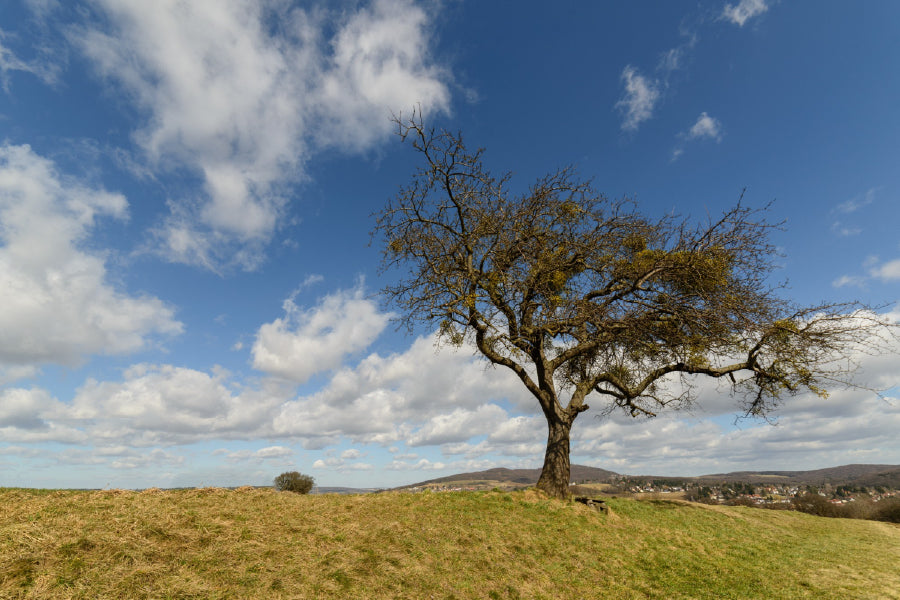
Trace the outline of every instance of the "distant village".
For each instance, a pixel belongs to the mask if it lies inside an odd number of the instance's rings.
[[[631,480],[624,478],[606,492],[610,493],[615,491],[626,492],[637,495],[658,494],[662,495],[673,494],[688,500],[709,503],[729,503],[765,505],[774,504],[790,504],[794,498],[808,494],[815,494],[825,498],[832,504],[840,505],[863,499],[876,502],[881,500],[900,496],[900,492],[880,486],[868,487],[864,486],[824,484],[820,486],[808,485],[762,483],[756,484],[745,482],[703,483],[663,480]]]
[[[793,499],[808,494],[815,494],[826,499],[830,504],[841,505],[863,499],[874,503],[887,498],[900,497],[900,491],[879,486],[868,487],[864,486],[823,484],[819,486],[811,485],[735,482],[705,483],[660,479],[648,479],[623,477],[612,483],[583,482],[570,484],[576,489],[575,494],[597,491],[607,495],[621,494],[642,497],[656,495],[712,504],[728,504],[763,505],[790,504]],[[524,485],[482,481],[436,482],[402,488],[407,492],[413,493],[429,491],[434,493],[490,490],[507,491],[528,487]]]

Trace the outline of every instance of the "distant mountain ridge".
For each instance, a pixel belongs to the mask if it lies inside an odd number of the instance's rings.
[[[600,468],[580,465],[571,465],[570,482],[596,481],[603,482],[624,477],[631,479],[662,479],[707,482],[783,483],[801,485],[822,485],[827,483],[833,485],[882,486],[900,490],[900,465],[868,464],[851,464],[827,468],[804,471],[744,471],[696,476],[672,476],[624,475]],[[502,484],[535,485],[542,469],[521,469],[493,468],[483,471],[462,473],[424,481],[403,488],[461,482],[496,482]]]
[[[425,481],[405,487],[409,487],[465,481],[492,481],[525,485],[535,485],[540,477],[541,469],[521,469],[493,468],[484,471],[463,473],[448,476]],[[599,468],[579,465],[571,465],[570,481],[604,481],[621,475],[614,472]]]
[[[850,484],[854,485],[871,486],[879,485],[896,488],[900,486],[900,466],[896,465],[870,464],[852,464],[828,468],[805,471],[752,471],[705,475],[693,478],[699,480],[766,482],[778,482],[799,484],[822,485],[828,483],[835,485],[843,485]]]

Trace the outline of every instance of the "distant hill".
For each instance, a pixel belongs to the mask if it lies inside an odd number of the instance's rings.
[[[700,483],[731,482],[756,483],[777,483],[797,485],[822,485],[827,483],[834,485],[880,486],[900,490],[900,465],[852,464],[822,469],[803,471],[744,471],[696,476],[627,476],[631,479],[646,480],[658,479],[692,481]],[[494,468],[482,471],[462,473],[424,481],[404,487],[415,487],[466,482],[477,485],[513,485],[528,486],[536,484],[540,475],[541,469],[520,469]],[[599,468],[580,465],[571,465],[570,482],[604,482],[623,477],[617,473]]]
[[[854,481],[854,485],[873,486],[880,486],[893,489],[900,489],[900,466],[893,466],[886,470],[868,474]]]
[[[805,471],[748,471],[706,475],[690,479],[712,481],[763,483],[763,482],[820,485],[827,483],[834,485],[843,485],[848,484],[870,486],[879,485],[895,488],[900,486],[900,466],[896,465],[851,464],[829,468]]]
[[[493,468],[485,471],[462,473],[425,481],[405,487],[413,487],[437,484],[443,484],[459,482],[483,482],[489,484],[507,484],[530,485],[536,484],[542,469],[521,469]],[[571,465],[570,481],[574,482],[589,481],[606,481],[619,475],[614,472],[599,468],[579,465]]]
[[[310,493],[314,495],[317,494],[364,494],[382,491],[385,488],[364,488],[342,487],[327,487],[315,486]]]

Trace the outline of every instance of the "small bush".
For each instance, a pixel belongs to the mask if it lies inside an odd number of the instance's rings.
[[[874,511],[873,519],[896,523],[900,523],[900,498],[891,498],[880,501]]]
[[[308,475],[302,474],[296,471],[282,473],[274,479],[274,487],[279,491],[288,491],[303,494],[308,494],[314,486],[314,478]]]
[[[795,497],[792,501],[794,507],[797,511],[818,516],[829,517],[841,517],[841,511],[840,506],[830,503],[828,499],[815,493],[807,493]]]

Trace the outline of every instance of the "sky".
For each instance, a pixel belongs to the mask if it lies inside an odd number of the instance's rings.
[[[857,299],[900,318],[900,132],[900,4],[888,0],[854,3],[819,0],[703,0],[631,3],[443,0],[304,1],[282,0],[6,0],[0,11],[0,486],[109,488],[268,485],[278,473],[298,469],[323,486],[390,487],[488,467],[532,468],[541,466],[547,429],[536,402],[510,373],[486,365],[469,346],[456,350],[436,346],[434,331],[398,329],[395,310],[378,292],[400,273],[382,271],[373,215],[411,179],[419,157],[397,137],[391,118],[421,106],[430,125],[461,132],[494,173],[510,172],[519,192],[541,176],[570,164],[608,198],[630,198],[650,217],[674,213],[699,221],[744,201],[785,224],[771,239],[781,250],[774,278],[789,283],[785,294],[803,304]],[[725,388],[702,381],[694,408],[647,419],[602,414],[599,398],[573,427],[572,461],[627,474],[692,475],[740,470],[812,469],[851,463],[900,464],[900,347],[889,353],[860,357],[861,380],[885,393],[835,389],[827,399],[801,395],[782,404],[775,425],[744,418]]]

